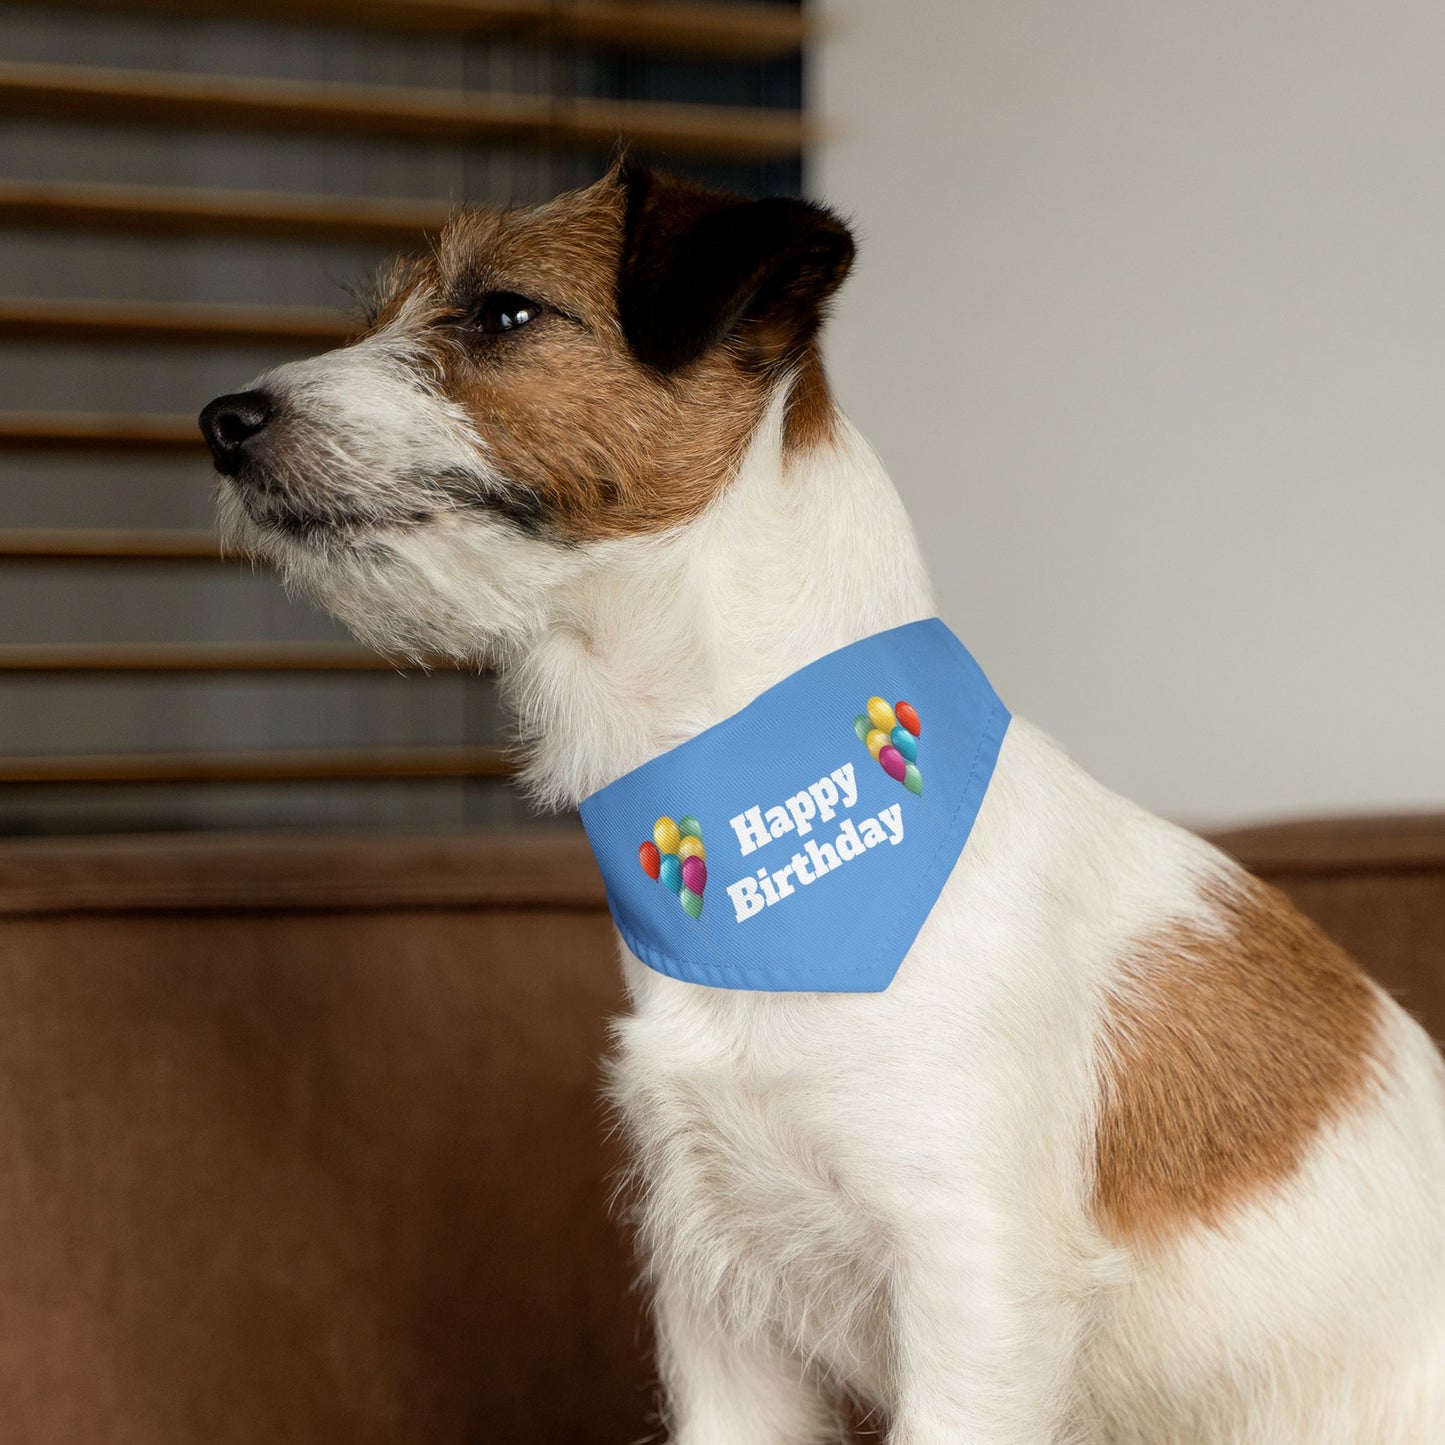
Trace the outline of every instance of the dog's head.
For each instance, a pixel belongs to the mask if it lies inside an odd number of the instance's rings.
[[[726,487],[779,386],[792,385],[801,435],[827,407],[813,344],[828,299],[848,270],[854,249],[847,228],[827,210],[793,199],[746,201],[623,164],[595,185],[532,210],[463,210],[452,220],[429,255],[394,267],[360,340],[314,359],[283,366],[205,407],[200,421],[220,474],[222,526],[234,544],[270,559],[363,635],[387,648],[475,656],[496,653],[537,622],[550,579],[573,575],[618,542],[687,525]]]

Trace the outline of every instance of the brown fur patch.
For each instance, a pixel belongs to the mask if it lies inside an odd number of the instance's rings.
[[[787,454],[794,455],[808,451],[833,440],[837,421],[836,407],[816,345],[811,345],[797,370],[786,408],[784,431],[784,447]]]
[[[1340,1117],[1368,1091],[1379,1024],[1379,1000],[1357,967],[1276,891],[1242,873],[1210,894],[1221,924],[1218,933],[1181,922],[1143,941],[1104,1023],[1107,1061],[1096,1141],[1095,1216],[1115,1238],[1158,1244],[1191,1225],[1220,1226],[1233,1209],[1260,1198],[1292,1177],[1321,1127]]]
[[[538,515],[559,534],[579,541],[650,532],[682,524],[697,515],[731,479],[768,402],[769,380],[726,342],[676,376],[664,376],[635,359],[621,331],[616,294],[625,200],[614,178],[533,210],[462,212],[443,233],[433,261],[408,277],[404,295],[390,299],[383,313],[433,350],[444,389],[471,417],[497,471],[536,500]],[[486,293],[511,290],[544,303],[548,310],[514,334],[476,339],[446,325]]]

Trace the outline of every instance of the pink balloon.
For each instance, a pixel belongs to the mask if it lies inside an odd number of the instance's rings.
[[[690,856],[682,860],[682,875],[684,886],[699,895],[703,894],[707,878],[706,866],[702,857]]]
[[[891,746],[883,746],[878,755],[878,760],[886,773],[896,781],[902,782],[906,776],[907,763],[901,753],[895,748]]]

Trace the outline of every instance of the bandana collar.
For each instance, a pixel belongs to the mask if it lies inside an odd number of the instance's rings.
[[[610,911],[627,946],[645,965],[676,979],[710,987],[778,991],[878,992],[891,983],[964,848],[991,778],[1010,716],[967,649],[935,618],[872,635],[815,661],[767,690],[738,713],[618,779],[582,802],[580,816],[604,878]]]

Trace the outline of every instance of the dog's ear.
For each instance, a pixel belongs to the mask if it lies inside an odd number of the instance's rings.
[[[821,323],[827,300],[845,278],[855,252],[851,233],[839,218],[823,207],[785,197],[751,201],[704,189],[624,161],[613,172],[626,197],[624,232],[618,287],[619,317],[628,343],[639,360],[666,374],[695,361],[734,334],[754,359],[768,365],[796,358]]]

